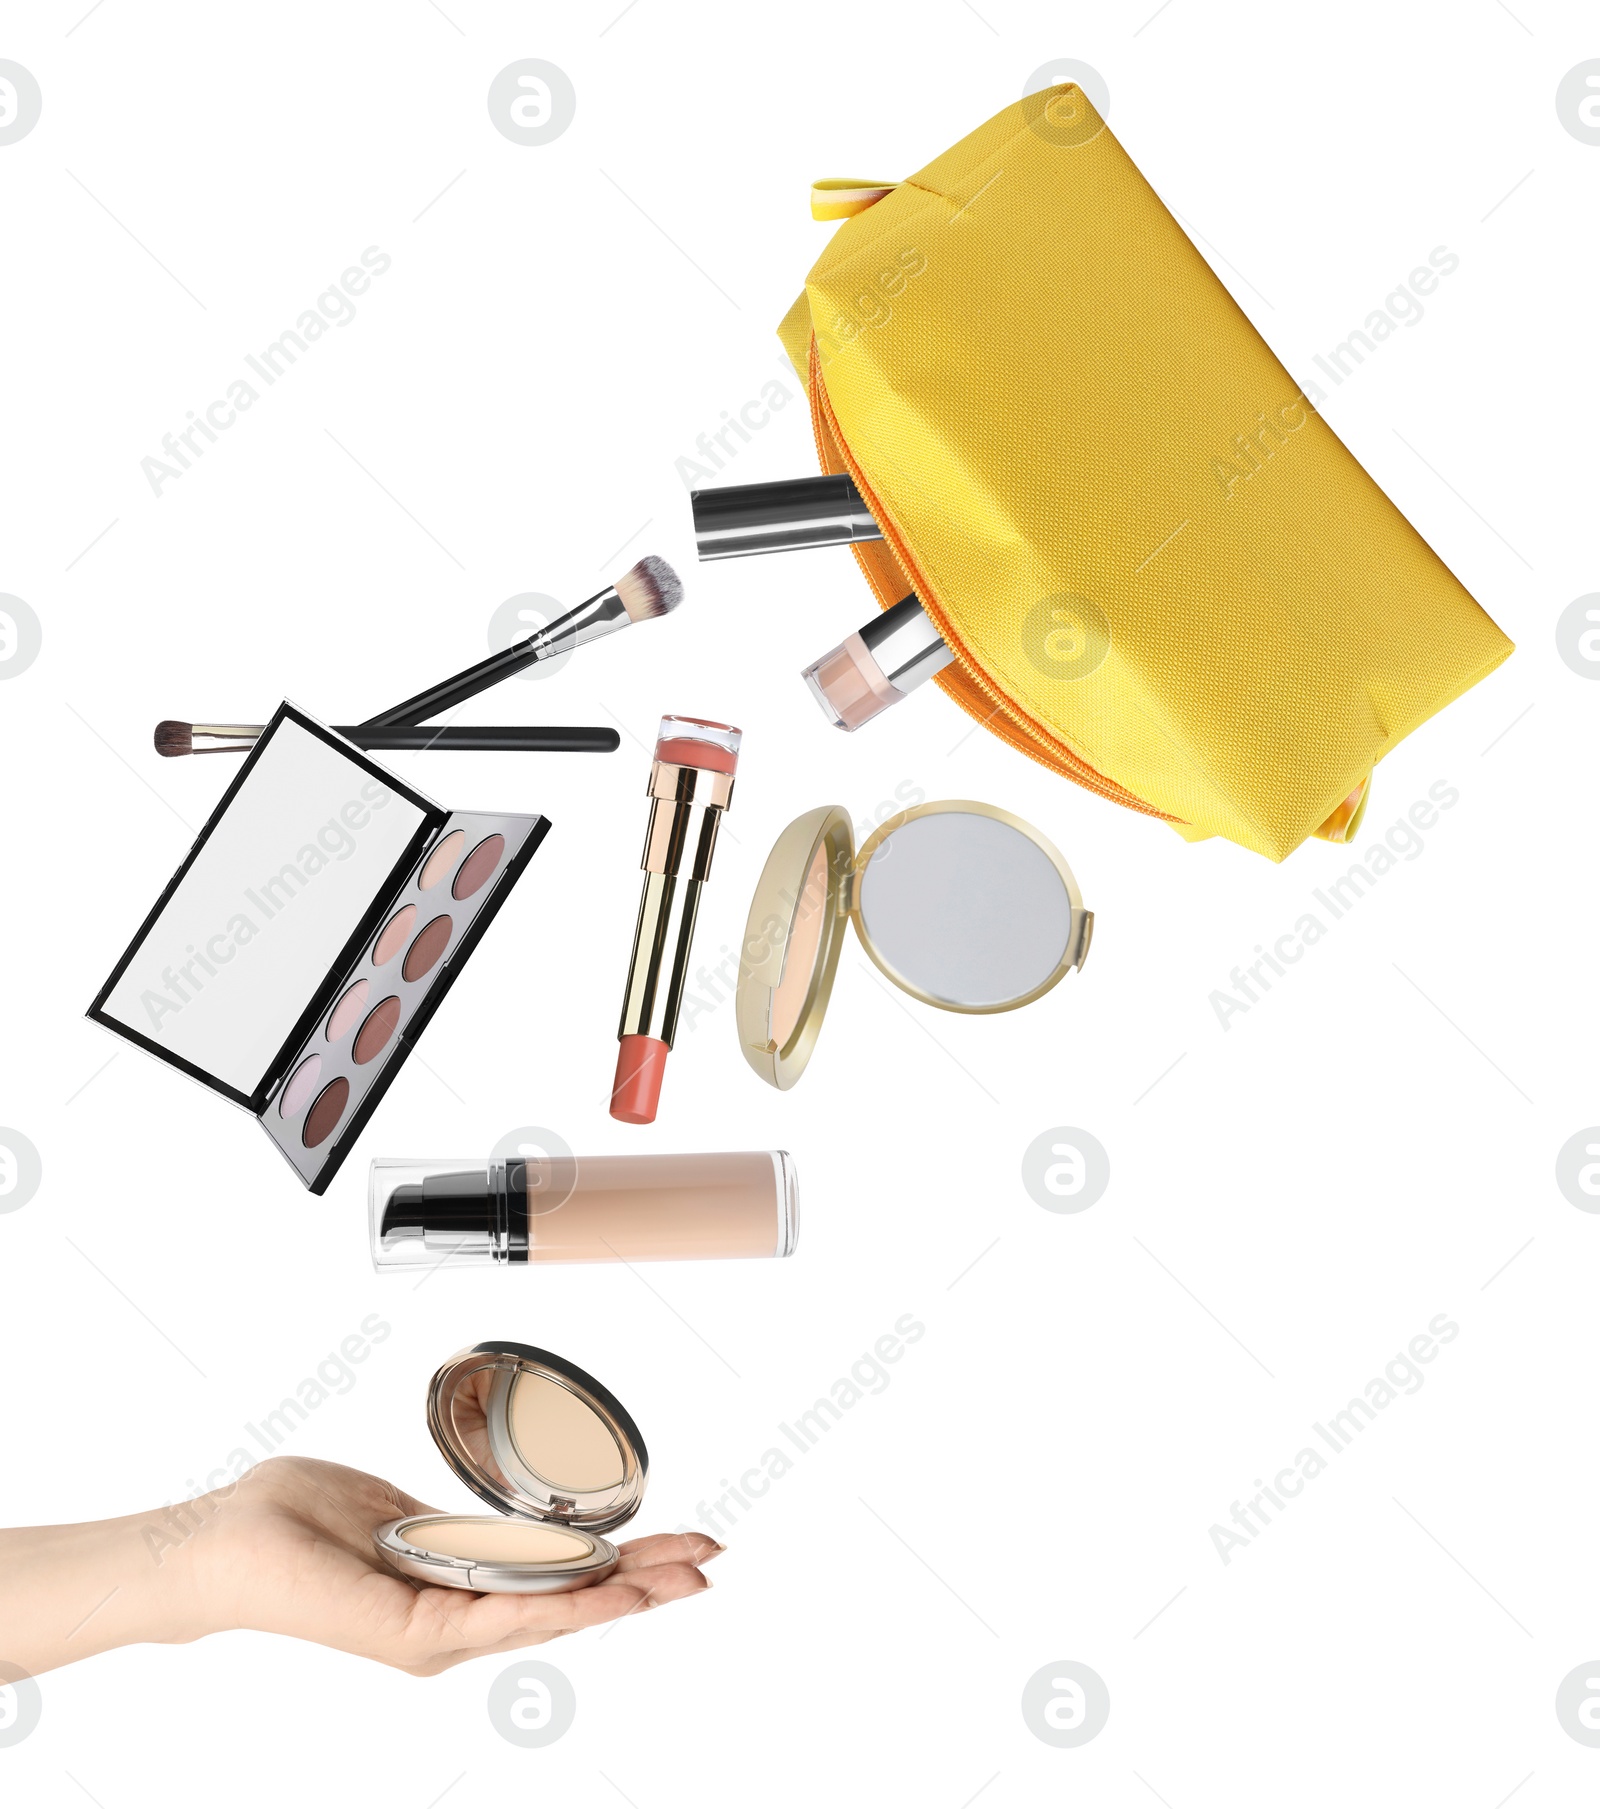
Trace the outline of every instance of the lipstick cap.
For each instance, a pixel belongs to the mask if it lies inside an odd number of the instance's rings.
[[[655,760],[732,776],[736,772],[743,732],[736,727],[722,723],[671,714],[661,717],[655,751]]]

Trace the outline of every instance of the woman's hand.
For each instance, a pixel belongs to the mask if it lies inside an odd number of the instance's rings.
[[[374,1476],[316,1459],[272,1458],[255,1467],[240,1483],[170,1511],[83,1526],[0,1531],[0,1624],[7,1628],[5,1658],[35,1674],[111,1647],[148,1640],[181,1643],[214,1632],[244,1627],[302,1638],[428,1676],[471,1658],[525,1647],[698,1593],[710,1586],[699,1568],[723,1548],[702,1533],[658,1535],[624,1544],[619,1566],[604,1582],[552,1595],[485,1595],[413,1582],[387,1566],[371,1542],[375,1527],[404,1515],[437,1512]]]

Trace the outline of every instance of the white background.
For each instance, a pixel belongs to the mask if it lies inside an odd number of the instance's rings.
[[[6,975],[0,1118],[39,1145],[44,1186],[0,1225],[0,1345],[9,1382],[0,1516],[15,1525],[119,1514],[180,1498],[371,1312],[394,1333],[289,1446],[372,1470],[441,1505],[466,1506],[425,1433],[424,1381],[459,1346],[498,1335],[544,1344],[602,1376],[640,1420],[655,1460],[640,1532],[687,1524],[904,1313],[927,1335],[731,1533],[708,1597],[542,1650],[578,1690],[573,1731],[537,1753],[502,1741],[484,1711],[502,1656],[426,1681],[267,1635],[125,1650],[46,1676],[40,1728],[0,1758],[8,1800],[34,1805],[364,1799],[394,1804],[776,1802],[1216,1804],[1261,1800],[1563,1804],[1593,1798],[1600,1759],[1558,1726],[1556,1684],[1600,1650],[1593,1444],[1597,1220],[1556,1189],[1556,1150],[1598,1117],[1592,1044],[1596,689],[1557,658],[1553,622],[1594,574],[1595,203],[1600,157],[1559,125],[1555,86],[1600,40],[1577,0],[1333,6],[1131,0],[1067,9],[1000,0],[801,11],[660,0],[531,8],[488,0],[261,6],[12,0],[0,43],[43,87],[39,127],[0,152],[4,390],[0,583],[41,617],[43,656],[0,692]],[[1117,135],[1292,371],[1323,383],[1331,423],[1520,649],[1381,767],[1365,844],[1444,779],[1461,801],[1261,1002],[1223,1031],[1208,1000],[1350,857],[1312,842],[1279,868],[1220,841],[1194,847],[1031,766],[930,691],[851,739],[827,730],[795,672],[871,613],[847,553],[695,567],[680,459],[778,376],[794,398],[726,467],[734,482],[813,470],[809,424],[772,332],[827,236],[807,215],[813,177],[904,175],[990,117],[1060,56],[1101,71]],[[281,696],[350,722],[483,655],[492,610],[522,590],[577,600],[650,549],[684,570],[684,609],[473,704],[463,719],[619,723],[615,757],[415,756],[397,769],[449,806],[547,811],[551,838],[326,1199],[305,1197],[251,1122],[81,1018],[232,769],[153,756],[158,717],[264,719]],[[1070,859],[1099,924],[1089,968],[1019,1015],[963,1019],[903,1003],[848,951],[813,1069],[783,1096],[745,1070],[727,1005],[680,1038],[657,1126],[627,1130],[605,1114],[644,822],[645,744],[664,709],[742,723],[746,752],[699,939],[708,962],[736,943],[765,851],[791,816],[833,801],[868,821],[900,787],[993,801],[1038,823]],[[392,1279],[371,1272],[362,1211],[369,1156],[478,1154],[522,1124],[552,1126],[578,1151],[785,1146],[800,1163],[805,1225],[790,1263]],[[1280,1519],[1224,1566],[1208,1532],[1440,1312],[1461,1334]],[[373,244],[393,269],[183,478],[155,498],[139,466]],[[1081,1215],[1042,1212],[1021,1185],[1022,1151],[1055,1125],[1089,1129],[1111,1154],[1110,1189]],[[494,74],[527,55],[562,66],[579,95],[574,126],[536,149],[497,134],[484,104]],[[1106,1679],[1110,1724],[1074,1751],[1041,1744],[1019,1711],[1026,1679],[1068,1658]],[[1313,367],[1441,244],[1461,259],[1425,309],[1336,390]]]

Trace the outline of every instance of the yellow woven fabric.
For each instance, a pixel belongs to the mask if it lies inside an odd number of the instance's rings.
[[[1074,85],[1026,97],[838,228],[779,333],[810,391],[823,469],[851,472],[887,535],[857,555],[883,605],[915,589],[958,657],[939,681],[966,709],[1015,746],[1104,796],[1164,818],[1191,840],[1219,833],[1277,861],[1339,814],[1387,750],[1510,655],[1510,644],[1317,414]]]

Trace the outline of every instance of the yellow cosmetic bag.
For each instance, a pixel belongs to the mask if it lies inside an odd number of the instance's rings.
[[[885,535],[854,550],[882,606],[916,592],[956,655],[938,682],[974,717],[1023,752],[1098,794],[1168,822],[1191,841],[1219,834],[1278,861],[1314,833],[1338,841],[1354,833],[1374,764],[1407,734],[1501,663],[1513,646],[1366,473],[1265,344],[1076,85],[1058,85],[1014,104],[903,183],[818,183],[812,211],[841,224],[778,331],[810,394],[821,467],[854,479]]]

